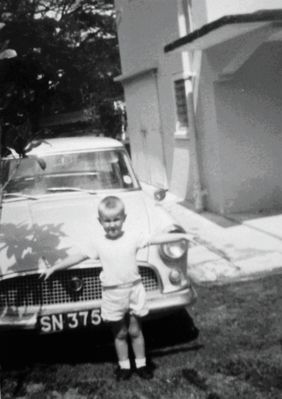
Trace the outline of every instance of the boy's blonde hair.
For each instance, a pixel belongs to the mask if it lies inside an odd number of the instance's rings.
[[[115,210],[120,213],[120,212],[125,213],[125,207],[123,202],[119,197],[113,196],[107,196],[101,200],[98,206],[98,212],[99,216],[102,216],[108,210]]]

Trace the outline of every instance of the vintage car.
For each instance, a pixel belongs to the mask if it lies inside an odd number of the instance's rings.
[[[101,289],[99,277],[101,266],[99,261],[90,259],[72,267],[55,273],[47,281],[39,277],[43,269],[70,254],[80,251],[86,239],[95,241],[95,235],[104,233],[97,219],[97,204],[106,195],[116,195],[121,197],[125,204],[127,216],[125,229],[139,230],[146,233],[161,231],[182,231],[154,198],[143,191],[137,178],[132,169],[128,154],[120,142],[109,138],[87,136],[85,137],[59,138],[46,140],[31,146],[32,150],[24,157],[9,156],[3,159],[2,182],[4,188],[1,217],[0,252],[0,332],[6,330],[36,330],[40,333],[51,333],[82,327],[96,327],[102,324],[100,313]],[[149,247],[138,252],[138,264],[147,295],[151,316],[161,316],[170,311],[185,308],[195,300],[195,292],[187,275],[187,258],[188,244],[183,240],[175,243]]]

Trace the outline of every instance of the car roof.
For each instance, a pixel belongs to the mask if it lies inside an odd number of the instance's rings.
[[[50,155],[54,153],[75,152],[83,151],[88,150],[105,149],[118,148],[123,148],[122,143],[117,140],[110,138],[105,137],[89,136],[78,136],[76,137],[64,137],[48,139],[44,139],[40,145],[32,149],[28,154],[39,155]]]

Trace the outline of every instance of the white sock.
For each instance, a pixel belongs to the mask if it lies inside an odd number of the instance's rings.
[[[130,363],[129,359],[125,359],[127,360],[122,360],[118,362],[121,369],[130,369]]]
[[[136,358],[135,361],[136,368],[140,368],[146,366],[146,359],[144,358]]]

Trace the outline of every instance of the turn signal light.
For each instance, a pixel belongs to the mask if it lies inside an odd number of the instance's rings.
[[[179,285],[181,282],[181,275],[179,271],[177,270],[171,270],[170,275],[169,273],[169,278],[170,282],[174,285]]]

